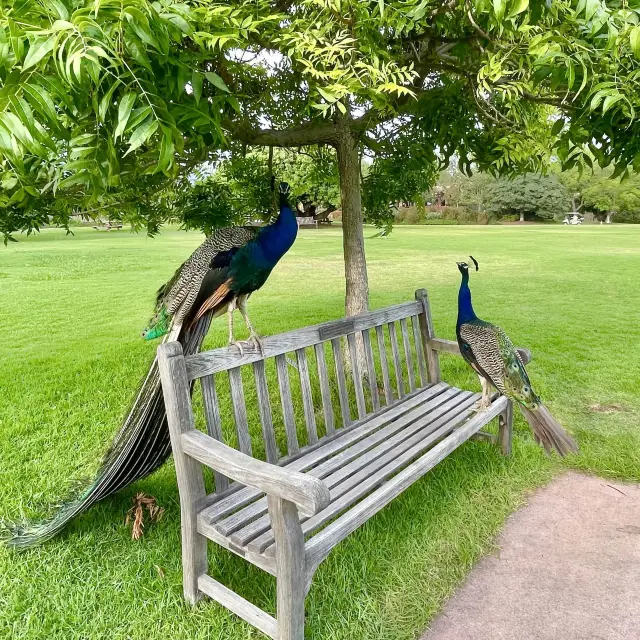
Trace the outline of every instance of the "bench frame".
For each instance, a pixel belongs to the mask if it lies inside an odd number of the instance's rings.
[[[457,343],[435,337],[427,293],[424,289],[416,291],[415,301],[279,335],[264,338],[264,355],[255,350],[246,350],[242,356],[233,348],[218,349],[185,358],[180,343],[168,342],[158,348],[158,358],[180,496],[184,595],[187,601],[194,604],[207,594],[270,637],[279,640],[304,640],[305,599],[317,568],[335,546],[465,441],[472,438],[487,440],[498,445],[505,456],[511,453],[513,410],[511,402],[503,396],[495,397],[490,408],[469,418],[451,435],[438,443],[358,504],[343,522],[341,518],[306,541],[299,514],[312,517],[330,504],[329,488],[322,480],[281,465],[383,412],[422,390],[409,381],[410,392],[405,395],[403,381],[398,384],[399,400],[389,403],[391,395],[388,370],[384,379],[387,407],[380,407],[377,388],[369,375],[371,394],[375,394],[374,412],[363,416],[364,398],[357,362],[353,372],[360,420],[349,421],[338,431],[327,428],[327,435],[319,440],[310,433],[309,446],[279,460],[273,435],[264,427],[272,419],[262,404],[266,387],[258,393],[268,463],[251,457],[251,444],[238,427],[239,451],[221,442],[215,389],[209,382],[205,390],[204,379],[222,371],[230,371],[231,392],[241,399],[240,410],[234,409],[236,422],[241,421],[244,402],[239,366],[253,363],[256,380],[264,380],[264,360],[275,355],[281,393],[289,392],[285,353],[295,351],[298,358],[298,368],[309,377],[303,348],[314,346],[318,355],[323,342],[331,341],[336,364],[343,363],[339,340],[346,335],[350,353],[356,354],[356,333],[366,338],[367,366],[373,366],[368,331],[400,320],[405,353],[409,343],[406,318],[412,317],[419,377],[422,388],[442,382],[438,352],[460,355]],[[248,553],[199,521],[199,512],[245,486],[266,493],[271,526],[275,539],[275,557]],[[275,576],[277,580],[277,620],[208,575],[207,540],[213,540]],[[192,382],[198,378],[203,378],[203,395],[213,400],[212,416],[207,415],[209,435],[196,430],[191,398]],[[206,494],[202,465],[214,469],[218,494]],[[480,432],[481,428],[497,416],[499,420],[498,436]],[[325,417],[328,409],[325,402],[328,385],[326,374],[320,380]],[[344,376],[338,374],[342,402],[345,393]],[[313,417],[306,409],[307,399],[303,397],[308,430]],[[398,345],[396,339],[393,357],[397,368]],[[531,359],[527,350],[519,350],[525,361]]]

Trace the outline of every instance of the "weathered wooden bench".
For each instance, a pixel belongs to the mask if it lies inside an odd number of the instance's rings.
[[[506,455],[511,451],[512,405],[504,396],[496,397],[488,410],[478,414],[473,407],[480,394],[453,387],[442,381],[438,352],[459,353],[456,343],[435,338],[426,291],[418,290],[413,301],[372,312],[264,338],[264,354],[247,348],[241,356],[235,347],[217,349],[184,358],[180,343],[160,345],[158,355],[180,495],[182,527],[183,581],[185,598],[193,604],[207,594],[271,637],[281,640],[304,640],[305,597],[317,567],[341,541],[463,443],[475,435],[498,444]],[[209,539],[277,577],[277,620],[208,575],[207,544]],[[206,494],[204,466],[214,470],[215,492]],[[483,434],[479,429],[498,416],[498,435]],[[361,375],[358,353],[360,343],[366,375]],[[278,389],[269,389],[267,373],[271,372]],[[346,345],[352,366],[345,367],[343,349]],[[224,427],[224,417],[233,414],[235,425]],[[220,389],[229,389],[229,401],[222,400]],[[198,378],[202,389],[189,392]],[[295,368],[289,368],[288,359],[295,358]]]
[[[318,224],[316,220],[312,216],[300,217],[300,216],[295,219],[297,219],[298,227],[303,228],[316,228]]]

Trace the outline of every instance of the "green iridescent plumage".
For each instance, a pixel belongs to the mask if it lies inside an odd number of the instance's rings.
[[[171,319],[167,311],[167,307],[163,305],[154,315],[151,319],[148,327],[143,331],[142,336],[145,340],[151,340],[166,335],[169,331],[171,323]]]

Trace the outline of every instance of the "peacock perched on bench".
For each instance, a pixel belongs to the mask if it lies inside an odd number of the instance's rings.
[[[233,332],[233,311],[238,307],[250,332],[249,342],[261,349],[260,338],[250,321],[246,307],[247,298],[265,283],[273,269],[295,241],[298,228],[295,214],[288,203],[289,187],[287,183],[279,183],[279,214],[273,223],[263,227],[234,227],[218,229],[200,245],[174,275],[158,292],[155,314],[142,336],[148,340],[163,336],[168,340],[177,340],[182,344],[185,355],[198,353],[213,318],[227,310],[229,327],[229,342],[243,351],[243,344],[234,340]],[[15,527],[7,543],[14,548],[25,548],[44,542],[57,534],[74,518],[97,502],[155,471],[172,453],[157,362],[154,360],[128,415],[105,456],[94,481],[77,496],[62,504],[51,520]]]
[[[469,284],[469,265],[465,262],[458,262],[458,268],[462,275],[458,299],[458,315],[456,327],[456,334],[461,354],[479,376],[482,386],[482,397],[478,409],[484,411],[490,404],[490,385],[494,386],[501,393],[519,405],[524,416],[534,433],[536,441],[549,453],[553,448],[562,456],[578,450],[576,443],[566,432],[543,404],[533,389],[521,358],[508,336],[501,328],[478,318],[473,309]],[[471,256],[477,271],[479,263]]]

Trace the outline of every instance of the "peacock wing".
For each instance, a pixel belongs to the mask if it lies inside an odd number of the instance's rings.
[[[460,327],[460,336],[464,344],[468,345],[467,351],[470,359],[476,363],[471,365],[479,374],[489,379],[500,392],[505,393],[505,388],[503,382],[505,374],[505,365],[498,335],[499,327],[483,321],[474,321],[467,323],[463,323]]]
[[[215,230],[192,254],[181,266],[167,283],[159,289],[157,299],[155,313],[143,335],[148,340],[167,333],[170,323],[181,324],[189,313],[197,299],[206,277],[209,276],[208,281],[217,280],[223,281],[223,277],[235,252],[256,237],[259,227],[229,227]]]

